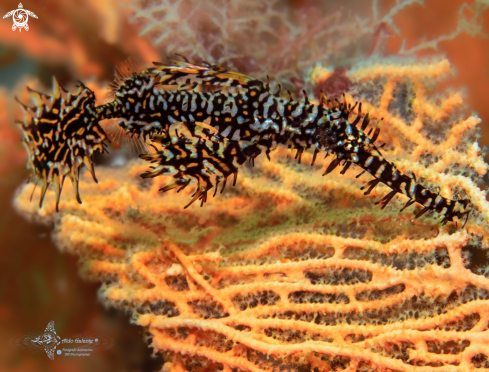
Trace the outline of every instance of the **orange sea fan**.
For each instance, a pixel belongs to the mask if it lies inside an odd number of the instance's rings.
[[[362,197],[353,188],[334,180],[306,177],[295,164],[285,161],[268,170],[265,163],[259,163],[255,172],[247,168],[237,187],[201,208],[181,209],[188,195],[157,195],[162,183],[156,179],[145,185],[138,181],[139,165],[113,170],[101,168],[99,184],[87,183],[88,177],[82,177],[81,187],[85,189],[84,205],[78,206],[72,198],[65,202],[59,215],[54,213],[54,195],[48,195],[44,208],[39,210],[28,201],[31,188],[26,186],[15,203],[23,213],[45,222],[55,221],[55,240],[60,249],[80,255],[84,278],[104,282],[99,294],[105,303],[131,312],[136,323],[146,327],[149,345],[166,356],[168,371],[201,367],[205,370],[229,369],[263,371],[286,366],[294,372],[307,368],[327,371],[341,367],[356,370],[408,370],[414,366],[460,365],[459,371],[467,370],[483,360],[488,321],[489,281],[484,276],[473,273],[463,265],[462,253],[471,241],[487,234],[479,227],[469,225],[468,230],[449,235],[423,223],[412,225],[407,215],[394,218],[393,212],[380,213],[345,201]]]
[[[190,187],[178,193],[159,194],[158,190],[168,182],[163,176],[143,181],[138,176],[146,167],[137,161],[118,168],[98,167],[99,184],[91,183],[86,172],[80,178],[84,204],[78,205],[70,189],[61,203],[60,213],[55,213],[55,195],[48,191],[42,210],[29,201],[33,185],[21,187],[14,205],[27,218],[55,225],[54,238],[59,249],[79,255],[84,278],[104,282],[99,293],[103,302],[130,312],[135,323],[145,327],[149,345],[165,356],[164,370],[239,371],[312,370],[395,371],[464,371],[489,367],[486,349],[489,342],[489,283],[487,262],[477,269],[469,260],[469,251],[478,254],[487,248],[489,205],[478,185],[487,168],[477,144],[477,117],[466,113],[460,93],[436,96],[426,92],[450,72],[450,64],[442,58],[418,62],[374,61],[354,66],[345,73],[354,86],[346,96],[348,103],[360,98],[376,122],[384,117],[380,138],[386,144],[382,152],[404,172],[413,172],[429,187],[440,186],[442,195],[470,197],[475,211],[464,229],[456,231],[454,225],[441,227],[430,217],[411,222],[412,209],[398,213],[404,201],[401,196],[380,212],[359,188],[368,177],[356,178],[354,169],[341,176],[338,169],[326,177],[320,176],[328,163],[324,159],[311,167],[312,154],[303,154],[303,165],[296,164],[292,157],[272,155],[272,161],[257,159],[255,166],[242,166],[236,187],[227,190],[201,208],[195,205],[183,210],[191,192]],[[315,69],[311,79],[321,80],[321,67]],[[380,198],[385,189],[380,187],[371,194]]]

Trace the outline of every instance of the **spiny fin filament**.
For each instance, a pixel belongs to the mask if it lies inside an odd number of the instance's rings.
[[[329,165],[326,170],[323,174],[323,177],[331,172],[340,164],[341,160],[342,159],[336,158],[329,164]]]
[[[347,161],[340,173],[340,174],[344,175],[342,174],[345,174],[348,169],[351,165],[352,163]]]
[[[413,199],[409,199],[400,211],[401,212],[405,209],[417,201]]]
[[[317,155],[319,152],[318,148],[317,150],[316,148],[313,155],[312,163],[311,161],[311,166],[313,166],[316,160]]]
[[[363,193],[365,194],[363,195],[369,195],[372,190],[381,182],[381,180],[377,178],[370,181],[365,185],[360,188],[360,190],[362,190],[366,187],[368,187],[367,191]]]
[[[376,127],[372,136],[370,140],[373,145],[377,139],[380,132],[380,128],[378,127]]]
[[[412,220],[413,221],[418,218],[425,214],[429,209],[430,211],[430,208],[429,207],[425,207],[419,212],[418,212]]]
[[[398,192],[394,190],[390,192],[380,200],[374,204],[382,206],[381,207],[381,209],[382,211],[385,207],[392,199],[397,193]]]

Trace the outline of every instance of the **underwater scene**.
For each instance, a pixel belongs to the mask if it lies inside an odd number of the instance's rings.
[[[488,190],[489,99],[489,2],[485,0],[321,0],[84,0],[73,2],[50,0],[22,2],[6,0],[0,4],[0,240],[0,371],[324,372],[329,371],[374,372],[489,371],[489,215]]]

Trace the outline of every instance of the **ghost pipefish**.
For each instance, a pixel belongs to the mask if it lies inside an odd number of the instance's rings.
[[[78,184],[80,165],[85,164],[97,183],[92,157],[95,150],[106,152],[108,136],[100,124],[100,120],[118,118],[124,134],[150,141],[156,152],[139,154],[139,158],[155,164],[140,177],[149,178],[164,175],[174,177],[171,183],[159,190],[164,192],[175,188],[179,191],[188,186],[193,179],[197,181],[197,188],[186,208],[197,200],[201,200],[201,206],[206,202],[208,191],[214,188],[214,197],[221,183],[223,192],[229,175],[233,175],[235,184],[239,167],[247,160],[252,161],[263,152],[270,160],[270,152],[281,144],[298,151],[295,157],[300,164],[304,150],[314,151],[312,166],[319,151],[335,156],[325,171],[324,176],[341,164],[343,175],[353,163],[375,177],[363,187],[366,196],[381,182],[392,190],[377,203],[383,209],[398,192],[409,198],[401,211],[416,202],[423,207],[414,219],[432,209],[441,215],[441,224],[465,218],[464,226],[471,212],[470,199],[452,200],[444,197],[419,184],[416,179],[400,172],[395,165],[384,158],[375,143],[380,131],[379,125],[364,133],[372,118],[367,114],[362,114],[362,103],[348,104],[345,99],[332,101],[321,94],[319,104],[311,104],[304,90],[304,102],[295,101],[290,93],[284,99],[280,86],[277,92],[272,92],[269,83],[204,62],[201,66],[184,61],[171,59],[168,64],[155,62],[153,67],[137,72],[118,74],[107,103],[96,107],[94,93],[81,82],[75,94],[68,93],[53,77],[53,94],[49,96],[28,88],[35,105],[31,107],[21,103],[25,116],[20,125],[24,133],[23,142],[28,154],[28,164],[36,183],[41,185],[40,208],[49,184],[53,183],[56,196],[56,207],[58,211],[61,191],[66,175],[73,183],[77,200],[81,203]],[[188,135],[174,130],[177,124],[186,127]],[[350,120],[357,105],[357,114]]]

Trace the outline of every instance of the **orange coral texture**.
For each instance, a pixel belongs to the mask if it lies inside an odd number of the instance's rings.
[[[466,253],[468,247],[483,249],[488,237],[488,202],[476,183],[487,170],[476,141],[477,117],[465,113],[461,94],[455,92],[436,96],[434,86],[451,71],[448,61],[442,59],[409,64],[378,62],[353,67],[347,74],[355,85],[346,100],[362,99],[365,108],[376,119],[384,118],[380,140],[386,143],[383,154],[394,161],[403,172],[413,171],[427,186],[439,185],[444,196],[470,196],[475,209],[464,230],[454,230],[454,226],[439,227],[431,215],[411,223],[412,210],[398,213],[405,200],[399,197],[381,212],[358,189],[368,176],[356,178],[353,170],[342,176],[336,171],[326,177],[320,177],[327,160],[310,167],[311,154],[304,156],[302,166],[282,155],[258,161],[255,168],[243,167],[237,184],[202,207],[183,208],[191,190],[161,195],[158,190],[169,181],[162,177],[143,182],[138,176],[147,165],[133,162],[118,168],[98,168],[99,184],[92,184],[85,173],[80,180],[84,204],[78,206],[70,189],[60,204],[61,213],[54,213],[55,193],[49,191],[42,210],[29,201],[33,185],[23,186],[15,201],[16,208],[29,218],[55,224],[54,238],[60,249],[79,255],[84,277],[103,282],[99,297],[107,304],[131,311],[135,323],[145,327],[149,345],[165,355],[164,371],[335,371],[432,371],[489,371],[489,281],[487,268],[473,271]],[[387,190],[379,186],[371,194],[378,198]],[[318,66],[312,77],[320,80],[322,71]]]

